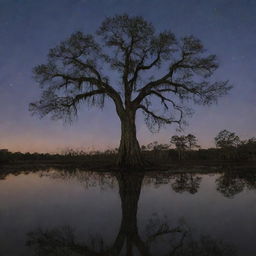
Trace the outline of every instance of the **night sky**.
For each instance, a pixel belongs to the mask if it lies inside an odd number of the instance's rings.
[[[45,63],[48,51],[75,31],[80,30],[86,33],[93,33],[105,17],[125,13],[132,15],[141,15],[147,20],[152,22],[158,30],[170,29],[179,37],[192,34],[201,39],[208,51],[217,55],[221,66],[213,77],[217,80],[228,80],[235,86],[228,96],[220,99],[217,105],[206,107],[194,106],[195,114],[188,120],[189,126],[185,128],[185,133],[194,133],[198,138],[200,144],[204,147],[214,146],[213,139],[221,129],[227,129],[235,132],[243,139],[256,136],[256,0],[131,0],[0,0],[0,148],[7,148],[12,151],[22,151],[55,152],[68,147],[91,150],[112,148],[118,146],[120,137],[120,123],[115,112],[113,104],[108,103],[103,111],[96,109],[87,110],[85,106],[80,112],[77,120],[71,125],[63,125],[63,121],[53,121],[49,118],[40,119],[31,115],[28,110],[28,104],[38,99],[40,92],[38,85],[32,78],[32,69],[35,65]],[[176,133],[176,125],[168,126],[156,134],[150,133],[143,121],[143,117],[139,114],[137,120],[137,132],[140,143],[145,144],[157,140],[162,143],[168,143],[170,137]]]

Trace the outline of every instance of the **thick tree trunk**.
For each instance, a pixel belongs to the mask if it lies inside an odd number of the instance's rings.
[[[140,173],[135,175],[133,175],[122,173],[116,176],[119,184],[119,194],[121,199],[122,213],[122,220],[119,233],[119,237],[123,238],[123,243],[126,239],[126,255],[134,255],[133,253],[136,246],[138,252],[142,255],[149,256],[150,254],[147,245],[141,238],[138,231],[137,218],[138,205],[144,173]]]
[[[136,135],[135,115],[135,111],[126,111],[124,115],[120,117],[121,123],[121,138],[118,155],[118,166],[120,167],[129,168],[133,168],[142,167],[143,165],[143,161],[142,161],[140,148]]]
[[[137,220],[137,215],[138,203],[140,195],[142,183],[144,175],[143,173],[136,174],[130,175],[124,173],[120,173],[117,177],[118,182],[119,186],[119,193],[121,201],[122,211],[122,217],[121,228],[126,235],[126,237],[131,239],[132,238],[137,235],[138,235]]]

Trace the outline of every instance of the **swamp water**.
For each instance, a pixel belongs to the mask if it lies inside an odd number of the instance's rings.
[[[155,172],[135,174],[102,173],[79,171],[68,171],[51,169],[46,171],[25,172],[3,175],[0,181],[0,256],[59,255],[171,255],[179,256],[222,255],[256,256],[256,172],[230,172],[211,174],[181,173]]]

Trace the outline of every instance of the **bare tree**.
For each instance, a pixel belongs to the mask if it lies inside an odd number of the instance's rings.
[[[121,139],[119,149],[118,165],[129,167],[140,166],[144,163],[141,158],[140,149],[136,136],[136,130],[135,117],[138,110],[142,110],[145,116],[146,123],[150,129],[159,128],[163,125],[175,123],[181,125],[184,121],[184,117],[192,111],[185,106],[186,102],[193,101],[199,104],[210,104],[216,101],[218,97],[226,94],[231,87],[227,81],[214,82],[209,79],[218,67],[216,55],[206,55],[201,41],[192,36],[187,36],[177,40],[172,32],[166,31],[157,34],[152,24],[146,21],[141,17],[130,17],[125,14],[106,18],[101,25],[95,35],[86,35],[81,32],[74,33],[67,39],[49,51],[47,64],[39,65],[34,68],[35,79],[41,86],[43,92],[40,100],[30,104],[30,110],[43,116],[51,113],[54,119],[64,118],[66,121],[77,115],[78,108],[82,103],[86,103],[90,106],[96,106],[103,107],[105,98],[111,99],[114,103],[121,122]]]

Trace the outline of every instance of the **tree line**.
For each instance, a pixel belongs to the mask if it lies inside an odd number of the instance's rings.
[[[225,130],[221,130],[214,139],[215,143],[215,147],[213,148],[204,149],[198,144],[198,140],[196,136],[192,134],[184,135],[173,135],[166,144],[161,144],[156,141],[141,146],[141,151],[144,158],[149,162],[161,164],[166,164],[181,161],[185,162],[192,160],[199,161],[203,160],[212,161],[239,161],[256,160],[256,136],[242,141],[236,133]],[[71,164],[84,163],[89,167],[95,167],[95,162],[99,166],[115,165],[114,164],[118,155],[118,148],[105,150],[106,151],[93,151],[89,152],[81,150],[77,150],[68,148],[57,154],[23,153],[17,152],[13,153],[6,150],[0,150],[0,163],[31,160],[34,161],[49,161],[55,163],[61,163],[64,161],[70,162]]]
[[[226,130],[221,130],[214,139],[215,143],[215,148],[202,149],[200,145],[198,144],[198,140],[196,136],[192,134],[184,135],[173,135],[170,139],[168,144],[160,144],[156,141],[148,144],[141,147],[142,151],[154,151],[156,154],[164,151],[168,152],[169,157],[180,160],[187,160],[191,159],[200,160],[256,160],[256,137],[253,137],[246,140],[241,140],[237,134],[233,132]]]

